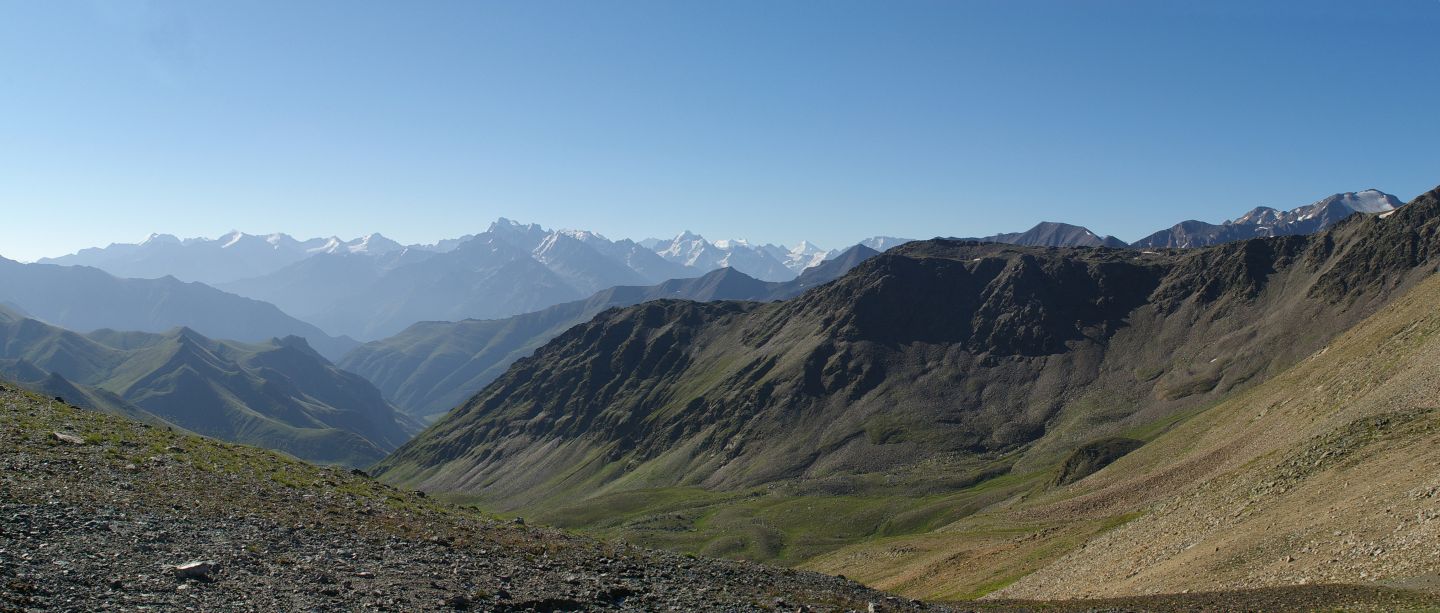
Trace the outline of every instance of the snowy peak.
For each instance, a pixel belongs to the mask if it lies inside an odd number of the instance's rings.
[[[405,246],[378,233],[372,233],[347,243],[343,246],[348,252],[358,254],[380,255],[404,249]]]
[[[169,234],[164,234],[152,233],[138,245],[143,246],[177,245],[181,245],[181,240],[176,236]]]
[[[247,235],[237,230],[233,230],[216,240],[221,243],[221,248],[229,248],[238,244],[249,235]]]
[[[502,217],[488,227],[487,233],[496,237],[524,251],[532,252],[552,233],[538,224],[522,224],[506,218]]]
[[[1272,225],[1279,222],[1284,213],[1276,209],[1261,206],[1253,209],[1240,217],[1233,220],[1225,221],[1223,225]]]
[[[1331,196],[1317,204],[1333,201],[1357,212],[1368,213],[1382,213],[1394,210],[1402,206],[1403,202],[1394,196],[1374,189],[1368,189],[1358,192],[1348,192]]]
[[[912,242],[916,239],[894,237],[890,236],[876,236],[862,240],[859,244],[879,252],[883,252],[894,247],[910,242]]]
[[[827,251],[807,241],[802,241],[792,247],[787,247],[771,244],[762,245],[759,248],[781,262],[789,269],[797,273],[823,262],[839,253],[833,250]]]
[[[613,243],[601,234],[585,230],[560,230],[559,233],[584,243],[592,245],[596,244]]]
[[[707,271],[730,266],[748,275],[764,281],[787,281],[795,277],[796,272],[788,267],[785,262],[768,252],[762,247],[754,247],[747,241],[739,239],[720,240],[712,243],[702,237],[687,230],[668,242],[655,245],[655,250],[662,258],[689,268]]]

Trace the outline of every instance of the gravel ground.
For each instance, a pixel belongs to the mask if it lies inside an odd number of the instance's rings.
[[[1365,609],[1380,610],[1440,607],[1440,599],[1413,592],[1333,586],[1099,601],[922,603],[874,591],[844,578],[736,561],[708,559],[605,543],[437,502],[418,493],[398,491],[348,471],[312,466],[261,450],[225,444],[78,409],[6,387],[0,391],[0,612],[134,610],[187,611],[416,611],[439,610],[528,611],[597,610],[692,611],[1148,611]]]
[[[346,471],[310,466],[255,449],[232,446],[84,411],[9,390],[0,396],[0,611],[71,610],[408,611],[450,609],[533,611],[608,609],[697,611],[844,610],[943,610],[880,593],[841,578],[735,561],[706,559],[603,543],[434,502],[414,492],[400,492]],[[177,566],[197,561],[215,564],[191,577],[177,577]]]

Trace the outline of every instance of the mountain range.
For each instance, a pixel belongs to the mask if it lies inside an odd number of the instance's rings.
[[[1342,332],[1374,314],[1432,274],[1440,257],[1440,195],[1438,189],[1389,214],[1353,216],[1318,234],[1257,238],[1192,250],[1060,249],[952,240],[914,241],[869,259],[836,280],[779,303],[661,300],[608,310],[554,338],[378,465],[379,478],[634,541],[704,553],[801,563],[870,539],[923,533],[962,520],[981,509],[1080,482],[1205,408],[1241,395],[1322,351]]]
[[[670,251],[655,251],[628,240],[612,241],[592,232],[547,230],[535,224],[524,224],[501,218],[482,233],[445,245],[449,250],[409,248],[379,254],[325,253],[302,259],[263,276],[219,284],[223,290],[269,302],[332,333],[374,340],[398,333],[415,322],[503,318],[577,300],[611,287],[647,285],[678,278],[692,278],[727,265],[767,279],[792,280],[797,274],[762,248],[752,248],[739,241],[720,241],[719,246],[695,235],[683,234],[670,243]],[[793,265],[814,264],[828,255],[806,244],[784,253]]]
[[[500,218],[484,232],[424,245],[405,246],[376,233],[348,241],[337,238],[298,240],[282,233],[263,236],[232,232],[217,239],[183,239],[154,234],[141,244],[112,244],[41,262],[62,265],[90,265],[122,277],[190,279],[209,283],[224,291],[277,305],[280,310],[323,331],[297,332],[328,357],[337,358],[347,342],[331,336],[376,340],[396,334],[416,322],[504,318],[578,300],[610,287],[651,285],[672,279],[692,278],[720,268],[733,268],[761,281],[787,282],[804,270],[839,254],[803,241],[792,248],[734,240],[711,241],[686,231],[668,240],[614,241],[589,231],[553,230]],[[1193,248],[1253,237],[1311,233],[1327,228],[1355,212],[1382,213],[1400,204],[1396,198],[1375,190],[1334,195],[1313,204],[1284,211],[1261,207],[1239,218],[1216,225],[1191,220],[1128,245],[1144,249],[1175,247]],[[1124,242],[1069,223],[1043,222],[1029,230],[961,240],[1053,247],[1127,247]],[[861,243],[880,252],[905,243],[908,239],[876,236]],[[209,334],[243,340],[254,337],[195,326]],[[110,327],[153,330],[157,327],[124,322]]]
[[[606,309],[659,299],[768,301],[786,299],[834,279],[879,252],[858,245],[832,259],[804,271],[797,279],[781,283],[760,281],[732,268],[719,269],[697,278],[672,280],[652,286],[620,286],[603,290],[582,301],[574,301],[503,319],[420,322],[389,338],[365,344],[347,354],[338,366],[372,380],[391,400],[415,417],[432,419],[460,404],[503,373],[512,363],[573,326],[585,322]]]
[[[181,239],[169,234],[152,234],[139,244],[114,243],[104,248],[87,248],[71,254],[54,258],[42,258],[39,262],[59,265],[96,267],[120,277],[135,278],[155,278],[170,276],[183,280],[214,284],[267,274],[284,266],[317,254],[347,253],[383,255],[405,247],[376,233],[348,241],[335,237],[300,240],[282,233],[259,236],[233,231],[215,239],[201,238]]]
[[[309,461],[369,466],[412,436],[418,424],[398,413],[367,380],[334,367],[298,337],[291,336],[254,343],[212,340],[187,327],[160,334],[103,330],[80,334],[0,309],[0,375],[80,406],[183,429],[223,440],[276,449]]]

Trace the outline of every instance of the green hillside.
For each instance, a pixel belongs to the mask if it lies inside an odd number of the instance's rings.
[[[212,340],[186,327],[162,334],[104,331],[83,335],[8,313],[0,315],[0,374],[34,389],[86,407],[173,426],[220,439],[275,449],[315,462],[368,466],[405,441],[417,426],[399,413],[362,377],[337,369],[296,336],[254,344]]]

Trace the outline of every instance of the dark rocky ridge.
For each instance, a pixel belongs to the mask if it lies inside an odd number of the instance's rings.
[[[871,259],[838,280],[787,302],[767,304],[662,302],[609,311],[557,338],[380,465],[383,478],[424,488],[472,494],[504,508],[638,487],[689,485],[726,489],[796,478],[844,480],[850,475],[895,470],[937,458],[1003,460],[1019,471],[1053,465],[1078,446],[1215,400],[1291,365],[1434,269],[1440,202],[1433,191],[1385,218],[1358,215],[1319,235],[1243,241],[1200,250],[1145,253],[1118,249],[1055,249],[937,240],[908,244]]]
[[[1002,233],[982,238],[957,239],[981,242],[993,242],[1029,246],[1066,247],[1111,247],[1120,248],[1128,246],[1125,242],[1112,236],[1101,236],[1084,227],[1058,222],[1041,222],[1027,231],[1021,232]]]

